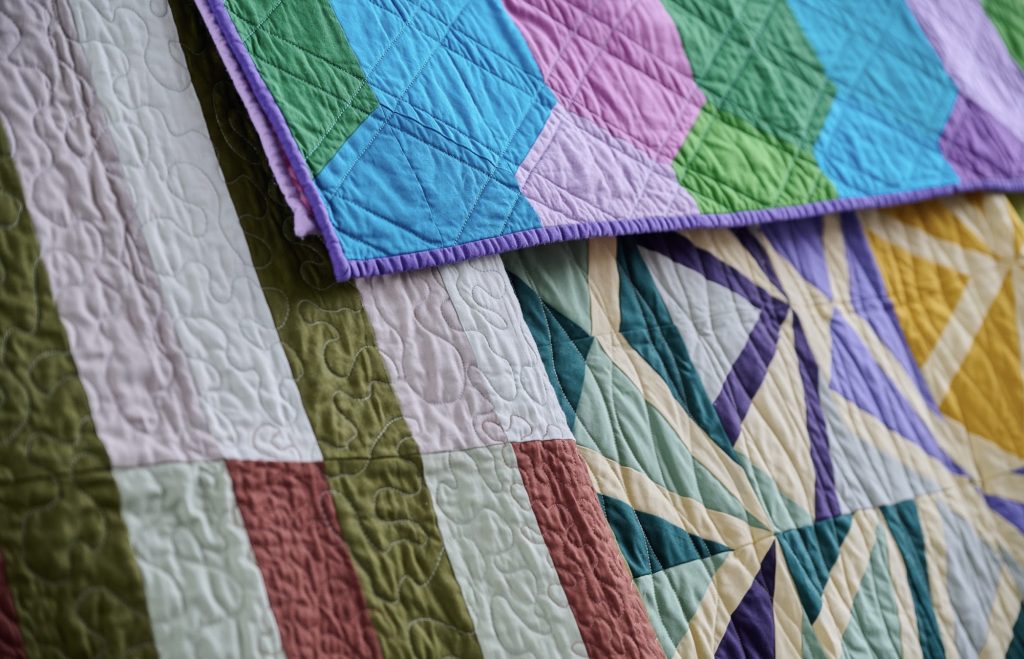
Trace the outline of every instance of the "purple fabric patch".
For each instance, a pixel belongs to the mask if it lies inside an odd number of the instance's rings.
[[[758,573],[747,592],[731,615],[731,620],[715,653],[715,659],[770,659],[775,657],[775,630],[773,601],[774,597],[777,544],[773,543],[765,555]]]
[[[1012,524],[1024,534],[1024,503],[992,495],[985,495],[985,499],[991,509],[996,512]]]
[[[804,278],[832,300],[831,284],[824,256],[824,248],[822,239],[823,225],[820,217],[799,223],[785,222],[766,224],[761,228],[764,234],[772,244],[797,270]]]
[[[677,28],[660,0],[635,0],[631,2],[595,2],[583,7],[569,0],[504,0],[506,8],[522,32],[549,86],[565,109],[598,125],[611,135],[630,142],[652,159],[664,164],[671,163],[705,103],[705,96],[696,83]]]
[[[911,407],[902,394],[885,374],[855,332],[837,310],[831,323],[833,366],[831,388],[845,398],[883,422],[886,426],[917,445],[955,474],[964,474],[963,469],[940,447],[926,423]]]
[[[1024,170],[1024,141],[1018,138],[1002,123],[972,101],[961,96],[957,99],[950,118],[942,135],[940,144],[944,155],[959,176],[964,179],[1010,178],[1021,175]],[[1020,112],[1024,116],[1024,99],[1022,99]]]

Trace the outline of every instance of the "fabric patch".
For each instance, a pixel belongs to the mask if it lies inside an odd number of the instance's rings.
[[[334,18],[329,0],[317,0],[300,4],[267,0],[237,2],[229,0],[225,4],[239,29],[241,38],[248,48],[290,125],[296,141],[312,172],[319,173],[339,148],[378,106],[377,99],[341,27]]]
[[[586,657],[587,652],[552,558],[546,546],[521,475],[513,445],[506,444],[424,455],[424,470],[438,514],[438,520],[446,548],[475,626],[484,656],[521,656]]]
[[[232,656],[284,657],[279,631],[253,551],[232,490],[231,477],[222,461],[185,464],[172,464],[117,470],[114,474],[122,500],[122,512],[146,586],[146,593],[157,651],[163,657]],[[231,593],[231,597],[209,597],[214,592]]]
[[[209,136],[180,48],[175,21],[165,12],[133,11],[134,2],[122,0],[76,0],[71,8],[86,68],[91,71],[97,104],[107,119],[117,156],[108,162],[123,172],[132,206],[123,210],[126,220],[139,223],[141,245],[148,249],[162,297],[188,369],[174,374],[173,378],[192,382],[214,442],[197,457],[246,459],[317,460],[321,457],[248,253],[238,249],[244,238]],[[142,158],[134,152],[140,135],[146,135],[148,147]],[[131,277],[131,262],[121,257],[122,277]],[[110,49],[111,40],[120,48]]]
[[[381,657],[380,644],[373,629],[349,551],[342,538],[322,465],[309,463],[227,462],[235,495],[279,628],[284,652],[291,657],[313,657],[329,655],[357,656],[372,659]]]
[[[102,654],[152,656],[156,654],[140,571],[121,515],[118,488],[111,475],[109,460],[94,426],[85,389],[78,376],[34,231],[34,218],[28,212],[5,125],[0,125],[0,249],[3,258],[4,286],[0,287],[0,333],[5,337],[0,346],[0,429],[0,543],[6,588],[12,595],[26,655],[37,656],[54,652],[83,656]]]
[[[628,656],[655,656],[660,648],[635,590],[628,583],[628,572],[620,556],[609,550],[612,546],[606,538],[608,530],[587,479],[585,467],[575,453],[574,441],[550,441],[513,444],[523,481],[539,525],[569,602],[578,622],[588,656],[597,657]]]

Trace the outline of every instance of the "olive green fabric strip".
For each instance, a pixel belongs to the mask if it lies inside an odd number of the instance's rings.
[[[278,0],[225,0],[225,5],[237,31],[286,120],[301,151],[314,175],[320,172],[342,144],[378,106],[376,96],[365,78],[359,61],[351,48],[328,0],[308,0],[304,2],[282,2]]]
[[[0,127],[0,379],[0,545],[27,652],[30,657],[68,656],[155,657],[142,580],[120,512],[119,495],[106,453],[94,429],[86,395],[78,376],[51,292],[4,126]]]
[[[319,240],[300,241],[292,236],[291,218],[259,148],[256,135],[193,6],[186,0],[171,1],[189,68],[259,276],[304,403],[321,448],[343,536],[349,545],[385,657],[451,656],[479,657],[480,649],[468,611],[443,544],[417,445],[402,415],[357,290],[352,284],[335,284],[326,252]]]

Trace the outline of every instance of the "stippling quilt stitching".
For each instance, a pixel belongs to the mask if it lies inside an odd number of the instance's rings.
[[[6,656],[598,657],[717,656],[1014,656],[1024,650],[1024,239],[1020,200],[988,194],[729,230],[700,230],[565,243],[390,276],[337,284],[328,248],[293,236],[292,216],[246,106],[199,11],[187,0],[139,5],[121,0],[23,1],[0,9],[0,208],[0,653]],[[540,145],[585,139],[622,163],[664,165],[613,193],[628,210],[648,203],[689,204],[671,171],[676,149],[652,154],[678,125],[661,125],[658,139],[630,140],[629,113],[585,113],[598,62],[648,72],[656,93],[703,94],[644,31],[723,29],[740,35],[737,53],[777,68],[809,44],[786,41],[785,21],[804,20],[810,3],[753,3],[757,21],[731,4],[693,6],[672,4],[697,23],[647,23],[615,4],[509,2],[514,21],[536,18],[539,6],[576,37],[563,45],[587,50],[586,68],[555,86]],[[494,76],[516,60],[482,37],[469,4],[435,56],[482,62]],[[572,189],[573,164],[538,154],[530,181],[561,197],[562,208],[604,219],[620,211]],[[706,125],[770,141],[772,124],[742,116],[758,107],[725,104]],[[245,19],[254,44],[281,24],[295,0],[282,0]],[[430,116],[418,102],[406,116],[431,123],[416,139],[466,141],[471,133]],[[435,34],[444,9],[424,4],[419,36]],[[382,20],[413,21],[403,3],[381,2]],[[505,125],[489,157],[505,153],[521,124]],[[317,62],[315,45],[289,36],[278,42]],[[722,86],[743,98],[742,63]],[[1018,163],[996,149],[983,151],[994,163]],[[320,88],[360,82],[342,73]],[[489,161],[473,173],[484,177],[500,168]],[[574,60],[561,50],[551,67]]]

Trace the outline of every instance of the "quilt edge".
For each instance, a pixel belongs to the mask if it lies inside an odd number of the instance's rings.
[[[295,217],[295,233],[302,238],[318,232],[326,247],[335,279],[340,282],[347,281],[355,274],[351,263],[347,258],[314,183],[312,175],[285,121],[280,109],[256,68],[231,19],[222,0],[194,0],[218,52],[256,130],[274,177]]]
[[[565,241],[687,230],[736,228],[790,220],[796,220],[825,214],[862,211],[925,201],[949,195],[982,192],[1005,193],[1024,193],[1024,180],[1000,179],[924,188],[880,195],[827,200],[782,207],[756,209],[718,214],[700,214],[680,216],[662,216],[539,227],[450,246],[371,259],[346,261],[345,265],[352,277],[371,277],[452,264],[474,258]]]

